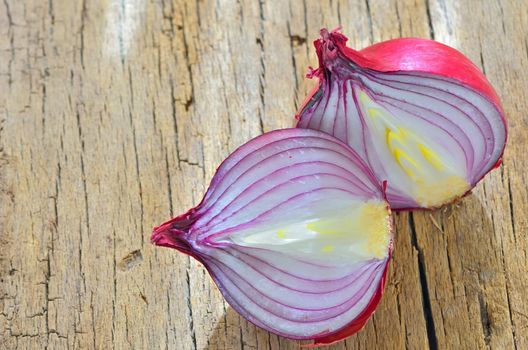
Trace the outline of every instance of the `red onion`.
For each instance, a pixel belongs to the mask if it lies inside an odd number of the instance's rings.
[[[503,111],[497,95],[485,77],[469,59],[454,49],[434,41],[412,38],[390,40],[356,51],[346,46],[347,38],[339,32],[321,29],[321,38],[315,41],[320,67],[307,75],[319,77],[319,84],[309,96],[297,115],[297,127],[315,129],[331,134],[348,144],[367,162],[378,178],[388,181],[387,196],[392,209],[437,207],[459,198],[472,189],[483,176],[499,164],[506,143],[507,129]]]
[[[384,189],[368,167],[352,149],[334,137],[318,131],[305,129],[285,129],[270,132],[253,139],[236,150],[220,165],[201,203],[187,212],[155,228],[151,238],[155,244],[176,249],[197,259],[205,266],[228,303],[249,321],[276,334],[295,339],[313,339],[316,344],[329,344],[359,331],[371,315],[380,300],[392,248],[390,209],[384,196]]]

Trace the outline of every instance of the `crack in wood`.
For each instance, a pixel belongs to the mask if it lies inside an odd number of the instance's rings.
[[[194,322],[193,314],[193,310],[191,300],[191,287],[190,276],[189,267],[186,269],[187,301],[188,317],[191,334],[191,338],[193,347],[194,350],[197,350],[197,345],[195,329]],[[188,266],[191,266],[190,265],[190,259],[189,257],[187,258]]]
[[[430,350],[435,350],[439,349],[438,342],[431,303],[427,281],[425,264],[422,250],[418,244],[417,239],[416,229],[415,227],[413,213],[409,213],[409,225],[411,233],[411,243],[418,253],[418,258],[419,278],[421,290],[424,316],[426,322],[427,336]]]
[[[263,122],[265,111],[265,98],[264,94],[266,74],[266,67],[264,61],[265,50],[264,47],[264,22],[265,20],[263,6],[263,0],[259,0],[259,36],[256,41],[260,48],[260,55],[259,60],[260,64],[259,89],[259,93],[261,105],[259,109],[258,113],[260,132],[264,134],[264,122]]]
[[[365,2],[366,9],[368,21],[369,31],[370,44],[374,42],[373,28],[373,24],[371,11],[370,6],[370,0],[364,0]]]
[[[430,1],[431,0],[425,0],[425,4],[427,21],[428,26],[429,30],[429,35],[430,39],[435,40],[435,34],[434,27],[431,14]]]
[[[489,347],[492,333],[491,321],[490,321],[486,303],[482,294],[483,293],[479,293],[478,296],[480,316],[481,323],[483,331],[484,339],[485,344]]]
[[[292,35],[291,29],[290,27],[290,23],[288,20],[287,25],[287,27],[288,35],[290,39],[289,43],[290,43],[290,52],[292,60],[293,70],[293,76],[295,83],[295,93],[298,93],[299,81],[298,83],[297,74],[297,67],[295,55],[294,50],[294,46],[299,46],[305,43],[305,39],[300,37],[296,35]]]

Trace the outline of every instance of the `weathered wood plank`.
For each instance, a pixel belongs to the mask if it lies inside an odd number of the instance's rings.
[[[293,125],[292,116],[315,82],[304,77],[308,65],[317,66],[312,44],[320,28],[342,25],[351,46],[361,48],[378,41],[405,36],[430,37],[460,49],[484,70],[502,98],[510,126],[510,141],[503,165],[461,202],[438,211],[396,214],[395,250],[386,292],[378,310],[362,332],[331,349],[443,348],[522,349],[528,347],[527,248],[526,190],[528,106],[528,3],[521,1],[434,0],[348,1],[185,1],[175,0],[25,1],[3,0],[0,4],[0,344],[7,349],[119,348],[218,349],[299,349],[299,343],[271,335],[246,322],[228,306],[200,264],[171,250],[154,248],[148,241],[152,226],[198,203],[218,164],[239,145],[262,132]]]

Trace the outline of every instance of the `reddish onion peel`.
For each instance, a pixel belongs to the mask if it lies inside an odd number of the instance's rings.
[[[392,209],[431,208],[453,201],[471,190],[490,170],[499,165],[505,146],[507,134],[506,120],[497,95],[485,77],[473,63],[457,50],[431,40],[413,38],[395,39],[376,44],[358,52],[346,46],[347,38],[336,30],[329,32],[322,28],[320,38],[314,42],[319,60],[319,68],[310,72],[308,77],[319,77],[319,83],[309,96],[297,114],[297,127],[315,129],[329,133],[348,144],[366,161],[380,179],[389,181],[387,195]]]
[[[384,196],[384,189],[367,166],[351,148],[330,135],[317,131],[305,129],[283,129],[264,134],[246,143],[230,155],[219,167],[202,202],[194,208],[154,229],[151,239],[156,245],[174,248],[199,260],[207,269],[223,295],[232,307],[249,321],[276,334],[294,339],[312,339],[315,345],[330,344],[359,331],[373,313],[381,298],[392,249],[390,210]]]

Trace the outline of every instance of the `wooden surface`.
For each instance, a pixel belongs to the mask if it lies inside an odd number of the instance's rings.
[[[242,320],[224,301],[203,267],[174,250],[154,248],[149,242],[151,227],[198,203],[219,162],[242,143],[264,131],[292,125],[292,116],[314,83],[304,78],[307,66],[317,64],[311,43],[322,26],[334,27],[341,23],[352,47],[361,48],[378,41],[404,36],[430,37],[460,49],[483,69],[502,99],[511,130],[504,163],[460,203],[438,211],[396,215],[396,246],[385,295],[376,313],[363,331],[330,349],[528,349],[527,175],[528,167],[528,1],[433,0],[281,1],[216,0],[180,1],[1,0],[0,5],[0,349],[299,349],[298,343],[271,335]]]

